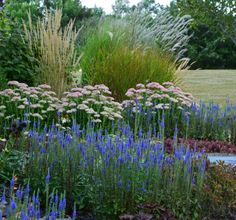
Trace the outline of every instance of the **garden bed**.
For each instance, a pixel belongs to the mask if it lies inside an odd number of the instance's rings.
[[[217,106],[210,103],[208,107],[194,103],[191,95],[184,92],[169,82],[162,85],[158,83],[139,84],[127,92],[128,99],[121,103],[115,102],[108,88],[104,85],[86,86],[73,89],[69,92],[64,93],[65,97],[58,99],[47,84],[36,87],[32,87],[16,82],[10,82],[15,88],[0,92],[0,98],[3,103],[0,107],[4,120],[0,121],[4,127],[2,139],[0,141],[0,179],[4,187],[0,191],[0,202],[6,215],[14,218],[16,213],[33,218],[45,216],[65,218],[69,215],[74,219],[184,219],[219,219],[225,215],[229,220],[236,211],[236,191],[235,166],[228,163],[227,158],[236,153],[234,128],[235,116],[234,107],[228,105],[226,113]],[[218,153],[226,160],[215,163],[211,163],[213,157],[220,159]],[[199,123],[204,127],[199,129]],[[30,99],[26,99],[30,93]]]
[[[218,141],[204,140],[200,140],[188,138],[189,139],[180,138],[179,137],[178,142],[180,145],[181,143],[188,146],[190,149],[198,151],[204,151],[207,153],[211,153],[230,154],[236,154],[236,145],[233,144],[226,141]],[[170,138],[169,138],[165,140],[165,145],[166,147],[168,152],[173,152],[173,149],[176,141]]]

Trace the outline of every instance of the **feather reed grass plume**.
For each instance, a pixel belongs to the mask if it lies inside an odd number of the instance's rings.
[[[25,35],[27,41],[30,48],[38,59],[40,64],[40,74],[39,79],[40,83],[45,83],[49,84],[56,93],[60,97],[66,89],[70,86],[71,80],[71,72],[77,67],[81,58],[77,56],[75,44],[80,30],[74,30],[74,21],[71,20],[65,27],[62,31],[61,25],[62,11],[57,9],[55,12],[46,11],[44,18],[41,19],[39,18],[35,26],[32,25],[32,18],[30,13],[28,13],[28,24],[25,22],[23,22]]]

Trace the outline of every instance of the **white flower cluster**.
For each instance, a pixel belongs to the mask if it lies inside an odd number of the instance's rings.
[[[105,118],[109,120],[121,119],[122,117],[122,111],[123,109],[121,104],[117,102],[115,102],[113,97],[110,96],[111,94],[108,87],[102,84],[101,85],[97,85],[93,86],[90,85],[79,88],[73,88],[70,92],[66,92],[64,95],[67,97],[63,100],[67,103],[73,104],[79,111],[82,111],[89,115],[93,122],[99,123],[102,122],[102,118]],[[67,106],[67,111],[71,111],[72,110],[68,110],[68,104]]]
[[[86,86],[79,88],[74,88],[69,92],[65,92],[63,98],[59,99],[56,96],[55,92],[51,91],[51,86],[44,84],[37,87],[30,87],[26,84],[15,81],[11,81],[7,84],[14,87],[13,88],[0,91],[0,117],[17,118],[27,115],[30,121],[32,118],[43,120],[43,119],[56,118],[60,114],[62,123],[71,122],[74,116],[81,118],[81,116],[90,118],[93,122],[98,123],[102,122],[103,117],[109,120],[121,119],[122,115],[121,113],[123,109],[121,104],[114,101],[114,97],[110,97],[111,93],[105,85]]]
[[[57,109],[52,107],[61,101],[56,97],[56,94],[52,91],[50,91],[51,87],[48,85],[44,84],[37,87],[30,87],[24,83],[20,83],[16,81],[10,81],[8,85],[14,87],[11,89],[7,89],[0,92],[0,98],[2,106],[5,106],[4,111],[0,111],[0,115],[3,116],[9,117],[9,113],[11,113],[13,117],[22,117],[22,115],[28,116],[29,118],[33,118],[42,120],[48,116],[47,113],[53,110]]]
[[[131,88],[126,92],[126,96],[130,98],[129,99],[122,102],[123,108],[132,107],[134,112],[140,111],[139,110],[139,106],[146,107],[150,107],[154,109],[152,110],[159,109],[163,109],[161,110],[170,109],[171,105],[175,105],[180,110],[181,110],[185,107],[190,107],[193,103],[193,97],[190,93],[186,93],[182,91],[179,87],[175,86],[172,82],[166,82],[162,84],[162,85],[156,82],[152,82],[145,85],[143,84],[138,84],[137,83],[136,88]]]

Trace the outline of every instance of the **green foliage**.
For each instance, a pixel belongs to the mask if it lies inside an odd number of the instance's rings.
[[[142,13],[157,15],[163,8],[163,6],[158,3],[155,2],[155,0],[141,0],[136,4],[138,5],[129,5],[130,2],[127,0],[116,0],[114,5],[112,5],[113,12],[114,16],[119,17],[129,14],[137,10]]]
[[[181,11],[181,12],[185,14],[189,14],[199,23],[205,24],[212,30],[222,34],[225,38],[227,38],[231,39],[234,44],[236,45],[236,2],[233,0],[220,0],[222,1],[214,0],[177,0],[177,4]]]
[[[0,86],[0,90],[6,89],[7,88],[7,84],[8,80],[7,81],[6,75],[0,72],[0,82],[1,82]]]
[[[40,0],[6,0],[6,1],[4,4],[4,13],[15,23],[17,23],[18,27],[22,27],[22,20],[26,20],[28,11],[30,11],[31,12],[33,16],[33,20],[36,21],[37,17],[42,15],[43,8],[41,4],[40,5]]]
[[[236,170],[235,166],[225,164],[222,162],[219,163],[208,168],[207,177],[208,178],[207,185],[205,189],[206,202],[208,202],[206,206],[211,216],[212,219],[220,218],[229,219],[233,219],[236,213]]]
[[[189,30],[193,33],[193,37],[191,38],[187,47],[188,48],[187,55],[194,64],[190,67],[193,69],[197,68],[210,69],[236,69],[236,47],[229,38],[224,38],[218,33],[210,30],[208,26],[202,25],[198,25],[193,27]]]
[[[74,20],[76,29],[80,28],[84,20],[94,16],[97,17],[102,16],[100,15],[104,12],[100,9],[100,11],[99,12],[99,8],[89,9],[81,5],[80,1],[76,0],[63,0],[64,4],[62,6],[63,13],[62,20],[62,27],[65,27],[67,23],[68,24],[71,19]]]
[[[85,83],[96,84],[104,83],[111,89],[113,96],[119,100],[124,99],[125,93],[129,88],[133,87],[138,83],[144,83],[152,81],[164,82],[167,81],[176,81],[175,74],[177,68],[171,57],[166,53],[160,50],[151,48],[144,48],[142,45],[138,46],[133,42],[126,30],[122,30],[119,26],[114,26],[110,29],[105,27],[102,29],[91,35],[83,49],[84,54],[81,61],[81,65],[83,73],[83,80]],[[107,24],[103,24],[104,27]]]
[[[27,163],[27,158],[28,160],[27,154],[23,152],[16,149],[6,147],[1,151],[0,149],[0,181],[1,183],[5,183],[11,179],[13,174],[19,177],[22,177],[23,175],[23,170],[24,170]]]
[[[21,29],[17,27],[17,24],[13,23],[2,13],[2,18],[6,20],[0,24],[0,34],[1,38],[0,43],[0,78],[3,79],[3,84],[1,84],[1,87],[4,88],[5,82],[11,80],[17,80],[21,82],[25,82],[31,85],[35,83],[35,78],[38,72],[38,63],[28,48],[25,44],[23,40],[22,34],[23,34]]]
[[[232,69],[236,68],[236,31],[235,14],[236,6],[234,1],[222,0],[224,1],[208,0],[205,1],[201,0],[196,1],[194,0],[178,0],[176,1],[172,1],[168,9],[173,16],[177,16],[178,14],[185,15],[190,15],[194,19],[190,28],[190,32],[193,36],[190,40],[187,49],[186,56],[188,56],[194,64],[193,63],[192,68],[219,69],[225,68]]]
[[[71,19],[74,20],[75,26],[77,29],[80,28],[83,20],[95,16],[99,17],[104,11],[100,8],[92,8],[92,9],[84,7],[79,0],[47,0],[43,1],[37,0],[7,0],[4,6],[4,11],[6,11],[8,16],[13,20],[21,25],[23,20],[27,21],[27,14],[30,10],[32,17],[33,23],[37,23],[36,22],[39,17],[43,18],[45,9],[54,11],[58,8],[62,9],[63,13],[61,24],[63,28],[68,24]]]

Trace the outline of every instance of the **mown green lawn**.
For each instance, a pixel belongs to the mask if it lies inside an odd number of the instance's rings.
[[[229,99],[232,103],[236,104],[236,70],[189,70],[180,72],[181,80],[181,88],[193,94],[197,101],[201,100],[206,101],[213,101],[220,104],[224,105],[226,100]]]

